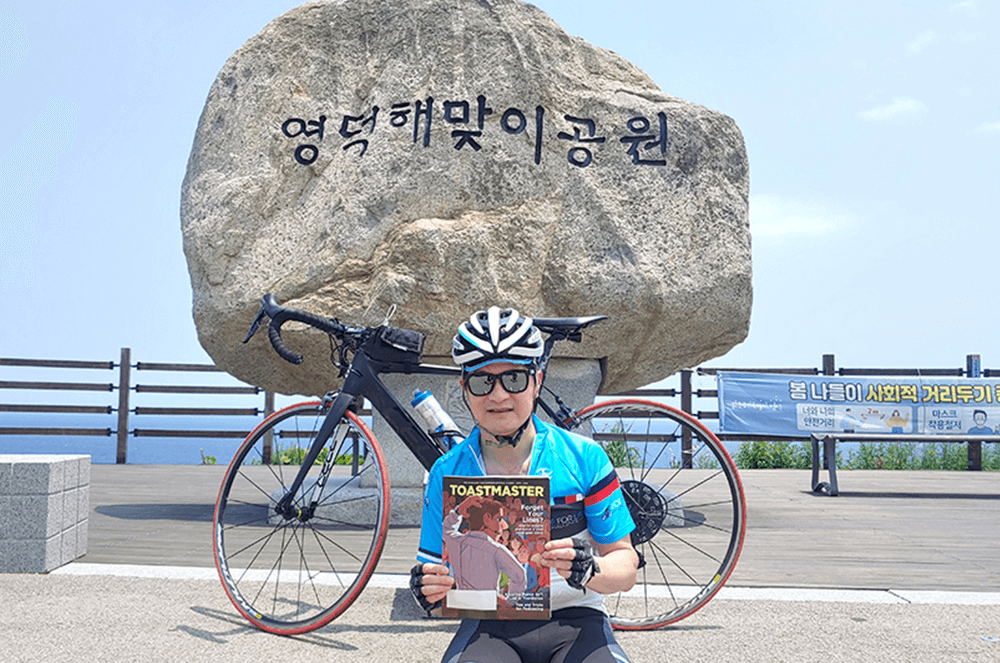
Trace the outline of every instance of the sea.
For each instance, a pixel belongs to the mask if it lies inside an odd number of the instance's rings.
[[[91,455],[91,463],[106,464],[115,463],[117,454],[117,415],[8,413],[3,411],[0,415],[0,427],[17,428],[81,428],[108,429],[112,434],[105,436],[58,435],[0,435],[0,454],[56,454]],[[242,437],[191,437],[179,438],[128,435],[127,462],[131,464],[169,465],[228,464],[243,441]],[[246,434],[259,424],[263,417],[239,416],[131,415],[129,419],[129,429],[155,430],[160,429],[187,430],[237,431]],[[652,467],[669,467],[672,459],[669,454],[658,454],[661,445],[650,444],[646,451],[649,458],[659,458]],[[737,452],[740,442],[726,442],[725,446],[732,456]]]
[[[90,455],[92,464],[115,463],[117,455],[117,415],[81,415],[0,413],[0,426],[12,428],[85,428],[110,429],[111,436],[51,435],[0,435],[0,454],[57,454]],[[129,435],[126,460],[130,464],[177,464],[186,465],[211,463],[228,464],[243,441],[241,437],[170,438],[166,437],[138,437]],[[260,421],[262,417],[238,416],[144,416],[130,415],[129,429],[219,430],[249,433]]]

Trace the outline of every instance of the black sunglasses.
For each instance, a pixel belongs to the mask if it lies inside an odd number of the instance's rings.
[[[529,377],[535,374],[535,369],[514,369],[498,374],[479,372],[465,375],[464,380],[467,389],[474,396],[486,396],[492,392],[497,382],[501,383],[504,389],[510,394],[516,394],[524,392],[529,384]]]

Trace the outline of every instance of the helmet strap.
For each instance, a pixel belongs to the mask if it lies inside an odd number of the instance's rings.
[[[528,425],[531,420],[530,416],[513,435],[505,436],[495,434],[487,430],[501,445],[509,445],[515,449]]]
[[[477,420],[476,425],[482,430],[490,434],[501,446],[509,445],[515,449],[532,419],[533,411],[520,427],[511,435],[500,435],[496,434],[482,426]],[[463,401],[471,416],[472,412],[468,402],[468,396],[465,389],[462,389]]]

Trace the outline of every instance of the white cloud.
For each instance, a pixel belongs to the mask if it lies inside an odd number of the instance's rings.
[[[15,15],[5,7],[0,7],[0,81],[5,81],[14,73],[21,69],[27,57],[29,49],[29,42],[24,27]]]
[[[891,104],[884,106],[879,106],[860,113],[858,116],[865,120],[879,122],[895,120],[895,119],[920,115],[927,111],[927,106],[921,101],[906,97],[898,97],[893,99]]]
[[[820,235],[848,229],[857,222],[854,216],[823,203],[799,200],[780,195],[766,194],[756,194],[751,197],[750,208],[750,227],[754,238],[793,235]]]
[[[995,121],[991,122],[985,122],[979,125],[976,131],[980,133],[995,134],[1000,135],[1000,121]]]
[[[936,43],[942,39],[934,30],[925,30],[925,31],[916,36],[907,46],[908,51],[912,54],[917,54],[921,52],[927,47]]]
[[[949,11],[951,12],[968,11],[973,10],[977,8],[977,0],[964,0],[964,1],[956,3],[950,6]]]

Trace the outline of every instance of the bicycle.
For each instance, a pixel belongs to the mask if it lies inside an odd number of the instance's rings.
[[[268,294],[244,342],[248,341],[268,317],[268,338],[279,356],[298,365],[304,358],[284,345],[280,327],[288,321],[302,322],[329,334],[332,360],[344,380],[340,389],[319,400],[290,405],[270,415],[247,436],[228,467],[220,489],[213,521],[215,563],[225,591],[239,613],[262,630],[289,636],[323,627],[344,612],[360,594],[374,573],[389,529],[390,494],[384,455],[372,432],[356,412],[366,398],[426,469],[448,449],[450,442],[463,437],[457,430],[428,433],[382,383],[378,375],[395,372],[460,377],[460,368],[421,363],[424,334],[387,325],[359,327],[282,306]],[[583,433],[602,444],[619,468],[621,489],[637,527],[631,538],[641,560],[637,586],[629,592],[605,598],[612,625],[619,630],[653,629],[681,620],[703,607],[721,588],[734,569],[742,547],[746,524],[745,497],[737,470],[721,441],[695,418],[671,406],[636,398],[616,398],[574,411],[545,386],[537,405],[557,425]],[[584,329],[605,316],[584,318],[534,318],[535,325],[547,335],[542,365],[546,365],[556,341],[580,341]]]

